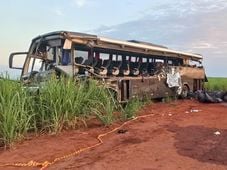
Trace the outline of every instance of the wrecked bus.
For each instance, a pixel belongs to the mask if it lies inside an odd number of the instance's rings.
[[[28,85],[35,82],[44,82],[50,78],[54,73],[57,77],[63,76],[67,76],[75,78],[82,78],[87,77],[97,79],[104,84],[115,93],[117,99],[121,102],[126,102],[132,98],[136,97],[141,98],[161,98],[171,96],[177,96],[186,97],[189,92],[193,92],[197,90],[203,89],[203,85],[206,78],[204,69],[202,65],[202,55],[189,53],[172,50],[166,47],[150,43],[133,40],[128,41],[124,41],[101,37],[94,35],[74,32],[61,31],[45,34],[37,37],[33,39],[28,52],[20,52],[12,53],[9,58],[9,67],[13,69],[22,69],[20,80],[24,83]],[[19,59],[22,54],[26,56],[23,66],[17,68],[14,63],[15,58]]]

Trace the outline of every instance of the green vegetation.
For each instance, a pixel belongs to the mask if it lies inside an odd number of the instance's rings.
[[[123,120],[131,119],[135,117],[138,110],[143,106],[144,102],[143,102],[140,100],[135,98],[128,102],[122,111],[122,116]]]
[[[31,110],[29,105],[31,98],[30,96],[27,96],[27,92],[22,88],[22,85],[16,82],[13,82],[7,79],[5,80],[0,80],[0,144],[4,146],[7,146],[11,144],[16,140],[21,139],[28,130],[30,127],[30,121],[33,115],[32,110]]]
[[[221,90],[227,91],[227,78],[214,78],[210,77],[209,79],[208,77],[208,81],[209,82],[205,83],[205,88],[210,91]]]
[[[9,80],[7,77],[0,80],[0,146],[10,147],[15,142],[24,138],[29,133],[57,133],[65,129],[72,129],[78,127],[78,122],[84,122],[86,125],[86,120],[91,117],[97,117],[104,125],[108,125],[119,118],[116,113],[122,112],[120,117],[126,120],[134,117],[138,109],[142,106],[143,102],[136,99],[130,101],[123,109],[121,106],[114,98],[112,93],[103,85],[94,80],[89,80],[83,81],[67,79],[62,78],[61,80],[55,79],[54,78],[47,82],[44,86],[39,88],[40,91],[32,92],[26,88],[24,88],[22,84],[18,82]]]
[[[36,105],[35,109],[38,113],[34,114],[37,116],[34,119],[35,128],[39,124],[38,128],[47,129],[52,132],[57,132],[61,131],[63,127],[70,128],[76,127],[71,121],[73,120],[75,121],[79,119],[85,119],[90,116],[94,110],[100,110],[101,106],[107,104],[109,100],[108,95],[103,86],[98,85],[98,82],[94,81],[78,81],[76,82],[72,80],[68,79],[56,80],[58,79],[53,79],[46,84],[43,89],[41,89],[35,104]],[[110,112],[113,113],[113,108]],[[108,103],[112,104],[111,102]]]

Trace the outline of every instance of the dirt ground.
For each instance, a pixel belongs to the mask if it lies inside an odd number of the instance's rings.
[[[227,170],[227,104],[202,104],[192,100],[181,100],[168,103],[156,103],[145,107],[140,111],[140,115],[145,115],[149,114],[150,116],[144,118],[140,118],[123,126],[120,131],[114,132],[103,137],[103,144],[72,157],[60,161],[48,167],[47,169],[81,169],[85,170],[89,169],[98,170],[106,169],[151,170],[176,170],[180,169],[187,170],[197,169],[202,170]],[[104,127],[97,123],[90,123],[89,128],[85,128],[78,130],[64,132],[58,135],[35,137],[18,144],[11,150],[0,152],[0,163],[19,162],[27,162],[31,160],[40,161],[51,161],[55,158],[75,151],[81,148],[99,143],[96,138],[99,134],[109,131],[123,123],[117,123],[109,127]],[[40,169],[38,168],[24,167],[20,168],[10,167],[0,167],[0,169]]]

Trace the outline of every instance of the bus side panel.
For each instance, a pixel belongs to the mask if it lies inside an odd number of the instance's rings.
[[[130,97],[134,98],[132,97],[146,98],[152,99],[153,98],[160,98],[174,95],[174,90],[170,89],[167,85],[166,82],[166,78],[150,77],[148,78],[138,79],[134,79],[130,80],[131,82],[131,86],[132,96]]]
[[[131,82],[131,86],[132,96],[131,96],[132,98],[137,97],[142,98],[147,97],[147,94],[148,96],[150,92],[149,81],[150,80],[142,78],[140,79],[132,79]]]
[[[205,70],[202,68],[186,67],[180,67],[180,72],[182,79],[183,85],[186,84],[187,84],[190,90],[191,91],[193,92],[197,90],[202,90],[203,88],[203,83],[205,79]]]
[[[180,75],[184,77],[187,77],[191,79],[204,79],[205,77],[205,72],[203,68],[186,67],[180,67]]]

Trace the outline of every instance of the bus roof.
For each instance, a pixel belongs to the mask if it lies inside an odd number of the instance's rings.
[[[165,56],[171,56],[183,58],[190,58],[194,60],[199,60],[203,58],[202,55],[198,54],[191,53],[178,51],[179,50],[173,50],[168,48],[164,46],[153,44],[151,43],[134,40],[128,41],[113,39],[90,34],[87,34],[78,32],[60,31],[56,31],[58,32],[53,32],[46,34],[44,34],[33,39],[33,41],[35,41],[41,38],[47,39],[62,38],[68,39],[72,41],[77,43],[86,44],[90,41],[96,42],[92,44],[92,45],[96,47],[107,48],[111,48],[120,50],[129,51],[135,49],[140,50],[138,53],[140,52],[148,54]],[[129,50],[126,49],[131,49]]]
[[[164,55],[172,54],[179,55],[179,56],[182,55],[184,57],[191,58],[197,60],[199,60],[203,58],[202,55],[198,54],[196,54],[184,52],[173,50],[163,47],[156,46],[152,45],[144,44],[137,43],[125,41],[117,40],[103,37],[99,37],[99,38],[101,41],[116,44],[123,45],[136,48],[140,48],[146,50],[150,50],[156,52],[164,53]]]

